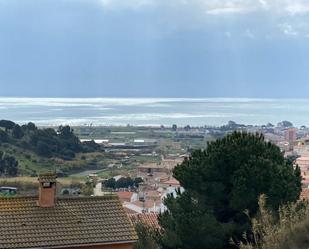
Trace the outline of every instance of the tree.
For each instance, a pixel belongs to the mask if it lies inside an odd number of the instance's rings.
[[[134,185],[134,181],[129,177],[122,177],[116,181],[116,188],[124,188],[133,187]]]
[[[140,177],[136,177],[134,180],[134,186],[138,188],[140,183],[144,182],[142,178]]]
[[[268,196],[267,206],[276,211],[282,203],[297,201],[301,188],[301,182],[300,171],[298,167],[294,168],[290,161],[286,161],[278,147],[270,143],[265,142],[263,135],[235,132],[219,140],[209,143],[207,149],[194,151],[189,159],[184,161],[181,165],[176,166],[174,170],[174,176],[185,189],[184,193],[179,192],[176,198],[169,196],[165,201],[168,210],[159,216],[159,221],[164,230],[161,242],[163,248],[192,249],[198,248],[211,249],[236,248],[228,242],[233,238],[236,242],[242,239],[244,231],[250,233],[250,223],[245,211],[247,210],[250,216],[254,216],[258,209],[258,197],[263,193]]]
[[[62,195],[69,195],[70,193],[68,189],[64,189],[62,192]]]
[[[93,189],[94,189],[93,183],[88,181],[89,182],[87,182],[82,186],[81,190],[82,194],[86,196],[90,196],[93,195],[93,191],[94,193]]]
[[[201,248],[206,249],[218,249],[224,248],[224,227],[216,219],[211,210],[204,207],[204,204],[199,202],[196,197],[192,195],[189,191],[186,191],[182,194],[178,191],[176,199],[171,195],[166,198],[164,204],[169,210],[159,215],[159,223],[164,232],[159,238],[159,242],[164,249],[197,249]]]
[[[4,154],[1,150],[0,153],[0,176],[2,176],[5,172],[5,163],[3,159],[2,159]]]
[[[66,150],[70,150],[74,152],[79,152],[83,149],[82,148],[79,138],[74,134],[73,129],[70,128],[70,126],[60,126],[58,129],[58,135],[60,144],[60,148],[65,148]]]
[[[7,142],[8,140],[8,134],[4,131],[0,129],[0,143],[3,142]]]
[[[16,125],[15,124],[13,121],[5,120],[0,120],[0,127],[1,127],[5,128],[6,132],[8,130],[14,129],[12,128]]]
[[[8,176],[16,176],[18,172],[18,161],[12,156],[7,155],[1,151],[0,152],[0,177],[1,175]]]
[[[184,128],[185,131],[190,131],[191,128],[190,125],[186,125]]]
[[[30,130],[35,131],[33,130],[37,130],[37,128],[35,124],[31,122],[30,121],[27,125],[27,129]]]
[[[279,127],[288,128],[293,127],[293,124],[289,121],[284,121],[280,122],[276,125]]]
[[[137,233],[138,237],[138,241],[135,243],[133,248],[136,249],[159,249],[159,246],[156,241],[157,232],[153,228],[148,226],[148,225],[142,223],[138,223],[135,225],[135,229]]]
[[[83,152],[93,152],[97,151],[102,147],[93,140],[90,141],[86,141],[82,142],[83,150]]]
[[[60,126],[58,129],[59,136],[64,139],[70,139],[70,138],[75,136],[73,132],[73,129],[70,128],[70,126]]]
[[[5,172],[7,176],[16,176],[18,171],[18,161],[12,156],[6,156],[6,154],[3,158],[4,162],[5,160],[6,171],[7,172]]]
[[[228,122],[227,126],[233,129],[233,128],[237,128],[238,125],[237,124],[235,121],[228,121]]]
[[[108,179],[106,182],[105,180],[104,186],[107,188],[115,189],[116,185],[116,182],[114,178],[112,178]]]
[[[41,141],[40,140],[37,144],[36,148],[38,155],[44,156],[47,157],[51,156],[51,150],[49,146],[50,145],[45,142]]]
[[[266,126],[267,127],[271,128],[275,126],[271,123],[267,123]]]
[[[19,139],[23,137],[24,133],[21,127],[17,124],[15,124],[12,130],[12,135],[14,138]]]

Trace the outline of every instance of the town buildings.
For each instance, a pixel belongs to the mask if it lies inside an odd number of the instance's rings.
[[[285,136],[285,141],[287,141],[289,146],[290,151],[292,149],[293,149],[294,144],[297,138],[297,129],[295,128],[290,128],[286,130],[285,129],[284,138]]]

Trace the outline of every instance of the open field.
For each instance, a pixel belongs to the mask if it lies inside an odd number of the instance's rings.
[[[48,157],[40,156],[36,152],[25,147],[19,146],[13,143],[0,143],[0,151],[2,151],[7,155],[14,156],[18,162],[18,177],[4,177],[0,178],[0,186],[8,186],[17,187],[20,193],[36,193],[37,189],[37,179],[39,174],[48,171],[56,171],[58,174],[58,182],[63,186],[70,186],[78,184],[83,184],[88,181],[88,175],[94,173],[103,179],[107,179],[118,175],[134,177],[138,176],[137,167],[144,164],[160,164],[163,159],[172,159],[188,154],[191,150],[199,148],[205,148],[207,144],[214,137],[205,134],[204,130],[194,129],[185,130],[182,128],[174,131],[170,128],[150,127],[136,127],[132,126],[122,127],[92,127],[85,126],[81,127],[73,127],[75,135],[82,141],[96,140],[99,144],[99,148],[93,152],[83,152],[75,153],[74,157],[68,160],[54,156]]]

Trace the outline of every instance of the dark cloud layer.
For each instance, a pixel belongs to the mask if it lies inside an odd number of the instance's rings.
[[[229,9],[215,5],[216,9],[210,12],[210,6],[203,6],[201,1],[197,4],[177,4],[176,0],[167,4],[154,4],[150,1],[132,1],[132,5],[121,5],[119,1],[81,0],[50,0],[34,1],[0,0],[0,96],[81,97],[125,96],[130,97],[214,97],[218,96],[237,97],[309,97],[308,73],[309,59],[308,33],[306,24],[307,14],[295,15],[297,8],[285,14],[266,11],[253,11],[249,8],[246,14],[243,9],[234,7]],[[225,13],[240,11],[242,13]]]

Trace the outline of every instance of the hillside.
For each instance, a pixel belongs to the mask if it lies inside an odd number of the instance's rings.
[[[20,126],[11,121],[5,120],[0,120],[0,176],[12,176],[21,175],[36,176],[40,171],[52,170],[56,169],[60,176],[63,176],[86,169],[96,169],[98,166],[98,161],[103,155],[104,151],[99,145],[93,142],[87,142],[81,143],[80,141],[69,126],[60,126],[57,130],[49,128],[40,129],[32,123]]]

